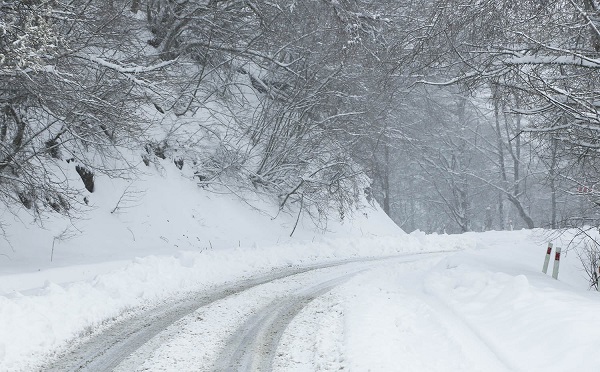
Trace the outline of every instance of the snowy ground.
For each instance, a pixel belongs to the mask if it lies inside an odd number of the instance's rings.
[[[65,284],[47,284],[45,288],[25,294],[14,292],[0,297],[0,371],[22,371],[34,369],[52,352],[64,348],[71,337],[83,337],[108,318],[121,316],[129,309],[144,305],[181,291],[194,290],[267,272],[272,268],[361,257],[431,251],[451,251],[406,263],[393,261],[376,264],[309,302],[291,321],[280,340],[273,366],[275,371],[333,371],[342,368],[355,371],[494,371],[498,370],[535,371],[592,370],[600,361],[600,355],[594,352],[600,340],[596,327],[600,310],[600,293],[586,291],[586,281],[574,254],[566,253],[558,282],[540,272],[545,250],[540,230],[534,232],[524,231],[476,233],[454,236],[414,234],[392,238],[370,238],[245,249],[181,253],[177,256],[155,256],[139,259],[121,268],[91,280]],[[201,359],[210,367],[220,344],[193,342],[193,335],[225,334],[235,328],[274,296],[281,296],[305,284],[297,278],[288,282],[268,283],[214,305],[223,311],[213,312],[208,307],[197,311],[205,321],[181,325],[181,331],[172,333],[143,366],[147,370],[184,370]]]
[[[61,352],[74,348],[119,321],[123,322],[171,298],[213,291],[221,285],[272,273],[326,263],[353,262],[278,279],[212,302],[185,317],[157,337],[119,368],[127,371],[141,365],[148,370],[209,370],[218,364],[228,337],[248,324],[278,331],[272,367],[276,371],[497,371],[571,371],[596,369],[600,363],[598,322],[600,311],[600,294],[587,290],[587,281],[574,251],[564,253],[559,281],[541,273],[547,238],[542,230],[444,235],[404,234],[378,210],[364,209],[342,223],[330,223],[326,232],[316,233],[302,217],[293,238],[289,237],[297,215],[281,213],[276,219],[277,209],[257,199],[245,205],[231,195],[219,195],[199,189],[178,173],[165,178],[148,170],[148,183],[98,178],[98,192],[91,195],[91,218],[71,224],[67,221],[48,221],[43,230],[29,224],[25,215],[12,220],[2,215],[11,242],[0,241],[0,371],[35,371]],[[285,321],[278,330],[264,311],[281,312]],[[119,198],[127,189],[131,198],[114,212]],[[361,262],[362,258],[396,256],[380,262]],[[567,237],[554,240],[555,246],[566,246]]]

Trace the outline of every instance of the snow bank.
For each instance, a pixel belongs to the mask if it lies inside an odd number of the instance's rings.
[[[573,237],[569,233],[559,238],[548,231],[527,231],[474,233],[459,235],[464,239],[470,239],[476,248],[451,254],[437,263],[408,271],[397,265],[364,274],[334,291],[338,302],[343,303],[346,366],[349,370],[398,371],[572,371],[595,370],[600,363],[600,355],[596,351],[600,341],[600,334],[595,327],[600,313],[600,293],[587,290],[587,283],[575,252],[568,252],[562,260],[559,281],[541,272],[546,242],[552,236],[556,246],[562,246]]]
[[[600,336],[594,326],[597,322],[600,311],[600,296],[593,292],[574,291],[566,286],[558,285],[550,277],[543,280],[531,280],[525,275],[512,276],[499,272],[477,270],[469,265],[459,265],[441,272],[437,272],[428,277],[425,283],[426,291],[442,300],[466,326],[474,330],[482,341],[512,370],[529,371],[579,371],[596,369],[600,362],[600,357],[596,351],[600,341]]]
[[[600,355],[595,351],[600,342],[600,335],[595,328],[600,312],[600,293],[587,290],[587,280],[575,251],[568,251],[561,257],[561,268],[558,281],[541,272],[546,242],[552,240],[556,246],[566,247],[573,237],[573,231],[560,236],[547,231],[538,230],[533,232],[521,231],[503,233],[471,234],[483,249],[476,251],[459,253],[444,260],[424,280],[425,292],[441,300],[468,327],[472,329],[509,369],[520,371],[577,371],[597,369],[600,364]]]
[[[433,299],[424,294],[419,267],[406,268],[402,264],[371,272],[356,278],[338,290],[344,305],[344,317],[346,321],[344,353],[347,359],[346,369],[353,371],[403,371],[407,372],[434,371],[504,371],[503,365],[496,358],[494,354],[479,342],[477,338],[450,313]],[[420,262],[421,269],[427,263]]]

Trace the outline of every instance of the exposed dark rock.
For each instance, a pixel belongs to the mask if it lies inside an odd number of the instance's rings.
[[[83,182],[86,189],[90,192],[94,192],[94,175],[91,171],[84,167],[77,164],[76,169],[77,173],[79,174]]]

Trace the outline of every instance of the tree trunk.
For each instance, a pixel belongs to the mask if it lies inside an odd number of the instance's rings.
[[[552,138],[551,143],[552,148],[551,157],[551,162],[549,171],[550,177],[551,203],[551,225],[552,229],[557,229],[557,200],[556,196],[557,190],[556,183],[557,169],[556,171],[557,161],[557,140]]]
[[[493,95],[494,105],[495,127],[498,156],[500,181],[505,185],[507,180],[504,160],[504,156],[503,145],[501,135],[502,137],[500,126],[500,117],[498,99],[499,101],[497,89],[491,88],[494,89]],[[503,193],[499,191],[499,210],[501,230],[505,230],[505,219],[503,201]]]
[[[383,207],[384,211],[387,215],[391,217],[390,204],[390,159],[389,148],[386,142],[384,145],[384,167],[383,171],[384,171],[382,183],[384,194]]]
[[[600,24],[596,20],[598,10],[594,0],[584,0],[584,8],[587,14],[591,13],[591,17],[590,17],[592,24],[590,24],[590,29],[591,43],[594,48],[597,52],[600,51],[600,35],[598,31],[598,27],[600,27]]]
[[[528,227],[529,229],[534,228],[534,223],[519,199],[520,190],[518,185],[519,181],[518,179],[513,179],[513,186],[511,190],[505,165],[504,150],[505,143],[504,145],[500,123],[500,116],[498,91],[497,88],[494,92],[494,105],[495,125],[498,150],[498,157],[502,187],[502,188],[508,199],[516,208],[520,216]],[[510,153],[513,157],[515,168],[513,173],[513,177],[518,177],[519,160],[516,154],[511,147]],[[508,125],[505,117],[505,126]]]
[[[132,0],[131,8],[131,12],[133,13],[137,13],[140,10],[141,2],[140,0]]]
[[[517,198],[512,195],[508,194],[508,198],[511,203],[516,207],[520,217],[521,217],[526,224],[529,229],[533,229],[535,226],[534,227],[534,222],[525,209],[522,204]]]
[[[503,201],[503,194],[500,190],[498,193],[498,206],[499,222],[499,226],[500,230],[505,230],[506,226],[505,225],[505,217]]]

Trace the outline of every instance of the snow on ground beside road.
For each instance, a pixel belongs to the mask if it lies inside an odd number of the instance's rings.
[[[357,278],[339,290],[343,298],[346,327],[346,353],[350,371],[505,371],[503,363],[499,361],[494,352],[479,340],[476,334],[459,321],[457,317],[442,304],[423,294],[420,284],[421,279],[419,274],[415,279],[415,273],[405,271],[400,267],[388,267]]]
[[[543,252],[534,260],[536,250],[530,249],[523,240],[506,241],[504,252],[497,247],[501,233],[490,233],[491,240],[497,246],[486,250],[459,253],[447,259],[424,280],[425,292],[438,298],[469,326],[476,331],[481,339],[515,370],[526,371],[580,371],[597,369],[600,364],[600,355],[597,351],[600,339],[597,327],[600,311],[600,292],[586,291],[587,283],[574,251],[563,254],[559,282],[541,272]],[[525,238],[525,234],[520,232],[512,235]]]
[[[596,370],[600,362],[600,355],[597,351],[600,339],[597,327],[600,311],[600,293],[586,290],[586,280],[578,268],[577,256],[572,252],[564,259],[558,281],[540,272],[545,252],[542,231],[532,233],[527,231],[475,233],[463,235],[475,239],[478,248],[450,255],[431,268],[425,269],[418,273],[408,273],[399,265],[363,274],[333,291],[339,303],[343,304],[344,330],[344,354],[347,358],[347,369],[361,371],[557,371],[573,371]]]

